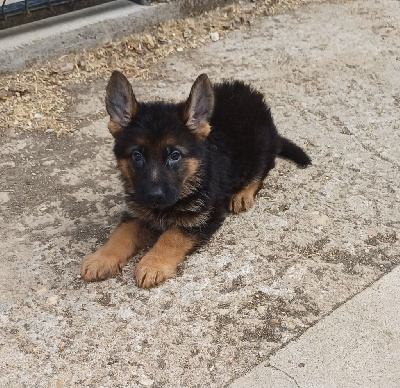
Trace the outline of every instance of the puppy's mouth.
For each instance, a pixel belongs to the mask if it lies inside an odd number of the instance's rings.
[[[153,211],[165,211],[175,206],[179,199],[179,196],[170,194],[157,197],[158,196],[152,195],[152,196],[145,192],[144,195],[135,195],[134,200],[138,205],[148,210]]]
[[[177,201],[178,200],[174,200],[174,201],[153,203],[148,203],[145,205],[149,210],[158,211],[167,211],[167,210],[172,208],[176,205]]]
[[[149,209],[154,210],[165,210],[169,208],[171,206],[167,204],[151,204],[147,206]]]

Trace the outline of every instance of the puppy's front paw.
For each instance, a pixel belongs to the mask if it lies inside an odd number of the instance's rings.
[[[116,275],[120,272],[123,265],[116,257],[102,253],[98,251],[94,253],[85,257],[82,266],[81,275],[84,280],[88,282],[91,281],[103,280]]]
[[[246,211],[250,209],[254,204],[254,197],[250,192],[250,194],[246,192],[240,192],[232,196],[229,208],[230,211],[236,214],[237,214],[242,211]]]
[[[175,268],[166,265],[162,265],[143,258],[137,265],[135,269],[135,275],[137,286],[143,288],[150,288],[158,285],[164,282],[168,279],[174,276],[175,272]]]

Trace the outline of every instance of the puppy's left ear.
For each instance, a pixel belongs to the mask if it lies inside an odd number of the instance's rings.
[[[201,74],[196,80],[193,85],[188,99],[183,112],[183,119],[186,125],[189,129],[199,140],[203,140],[208,136],[210,129],[209,121],[213,112],[214,104],[214,94],[212,85],[206,74]]]
[[[138,104],[132,89],[132,87],[127,78],[120,72],[114,71],[111,76],[106,89],[106,109],[110,116],[110,120],[108,127],[112,135],[116,138],[122,132],[123,128],[127,126],[136,115],[138,110]]]

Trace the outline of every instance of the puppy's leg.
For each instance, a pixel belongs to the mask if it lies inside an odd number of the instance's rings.
[[[262,186],[263,180],[258,180],[246,185],[242,190],[232,196],[229,207],[230,211],[237,214],[241,211],[246,211],[250,209],[254,204],[254,200],[255,196]]]
[[[150,233],[139,220],[130,220],[129,221],[120,223],[111,235],[106,244],[101,247],[95,252],[85,257],[82,265],[81,276],[86,281],[93,281],[106,279],[119,273],[121,269],[125,266],[129,258],[141,249],[143,249],[151,239]]]
[[[174,275],[177,267],[183,260],[188,253],[193,250],[195,243],[195,237],[183,233],[179,228],[171,228],[162,234],[151,250],[145,255],[137,265],[135,269],[135,276],[137,285],[142,288],[149,288],[158,285]]]

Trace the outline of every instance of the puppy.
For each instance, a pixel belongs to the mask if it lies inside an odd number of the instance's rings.
[[[187,255],[209,240],[222,224],[229,211],[236,214],[249,209],[253,206],[255,197],[268,173],[274,166],[276,156],[290,159],[303,168],[311,163],[310,157],[298,146],[278,134],[269,109],[265,103],[262,94],[240,81],[228,82],[212,85],[205,74],[200,75],[193,84],[189,97],[185,102],[175,104],[164,102],[141,103],[136,100],[131,85],[122,73],[113,71],[106,92],[106,107],[110,116],[109,129],[115,140],[114,151],[124,186],[127,210],[106,244],[84,259],[81,274],[85,281],[101,280],[117,275],[125,265],[129,258],[144,248],[152,246],[136,266],[135,275],[137,286],[144,288],[156,286],[174,275],[177,267]]]

